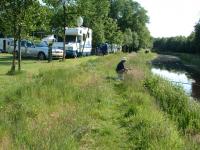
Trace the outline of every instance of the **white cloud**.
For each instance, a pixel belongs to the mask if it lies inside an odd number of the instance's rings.
[[[194,30],[194,26],[200,18],[200,0],[135,0],[138,2],[148,11],[148,14],[150,18],[150,22],[148,25],[148,27],[153,37],[168,37],[172,36],[183,35],[188,36]]]

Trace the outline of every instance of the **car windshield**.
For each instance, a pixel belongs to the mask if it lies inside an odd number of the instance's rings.
[[[66,42],[69,43],[75,43],[76,41],[76,36],[72,35],[67,35],[66,38]]]
[[[32,42],[28,41],[27,41],[27,45],[25,46],[30,47],[34,46],[34,45]]]
[[[36,44],[36,47],[48,47],[48,45],[47,44],[43,42],[43,43]]]

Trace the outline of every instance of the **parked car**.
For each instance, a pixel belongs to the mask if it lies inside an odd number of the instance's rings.
[[[32,41],[25,40],[21,40],[21,56],[24,57],[32,57],[40,59],[38,60],[43,60],[48,58],[48,45],[47,45],[44,43],[36,44],[36,45],[31,42]],[[52,50],[52,57],[55,58],[62,58],[63,56],[63,51],[62,49],[54,48]],[[8,49],[8,53],[13,53],[14,46],[14,42],[12,40],[11,44]],[[18,46],[16,46],[16,50],[18,53]]]
[[[115,53],[119,51],[121,51],[122,47],[119,45],[115,44],[101,43],[103,44],[99,44],[96,49],[97,54],[100,55],[106,55],[111,53]]]
[[[66,44],[65,47],[65,54],[66,58],[75,58],[79,56],[78,53],[78,51],[77,50],[73,50],[75,49],[75,45]],[[54,42],[52,46],[53,48],[54,50],[54,48],[57,49],[62,49],[63,51],[63,43],[61,42]]]

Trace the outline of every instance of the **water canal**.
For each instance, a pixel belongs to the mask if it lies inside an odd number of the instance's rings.
[[[187,95],[196,99],[200,100],[200,74],[194,70],[182,64],[181,60],[177,57],[172,56],[168,55],[159,55],[158,57],[151,62],[152,63],[152,67],[151,71],[152,73],[172,82],[174,85],[178,85],[182,87]]]

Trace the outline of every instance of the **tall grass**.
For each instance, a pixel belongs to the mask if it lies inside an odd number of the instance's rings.
[[[196,109],[195,106],[199,108],[199,104],[193,105],[194,102],[189,99],[180,87],[177,87],[169,83],[169,82],[159,78],[160,77],[151,77],[145,81],[145,85],[156,99],[160,106],[161,106],[162,110],[170,114],[173,119],[178,122],[179,128],[185,131],[189,128],[190,128],[198,132],[200,131],[200,109]]]
[[[170,118],[176,122],[177,122],[178,128],[183,135],[188,136],[188,137],[190,141],[190,146],[192,145],[191,143],[195,144],[193,146],[199,148],[198,143],[199,145],[200,141],[198,138],[196,139],[200,132],[200,105],[196,102],[192,100],[184,93],[182,88],[173,85],[167,81],[163,81],[165,80],[158,78],[160,77],[150,77],[145,80],[145,86],[156,99],[158,104],[161,108],[162,110],[168,114],[169,114]]]
[[[159,107],[154,99],[143,86],[143,81],[149,74],[147,62],[155,56],[152,54],[147,54],[142,53],[126,55],[121,53],[97,58],[83,58],[79,64],[78,60],[74,60],[66,67],[66,63],[56,63],[51,66],[45,66],[48,64],[40,64],[44,68],[40,71],[32,72],[31,76],[26,73],[18,76],[18,80],[12,81],[13,86],[5,85],[6,89],[1,97],[0,114],[0,144],[1,149],[182,149],[189,144],[185,142],[185,138],[179,131],[177,127],[176,121],[170,119]],[[127,65],[132,69],[126,76],[123,82],[115,80],[116,75],[115,70],[116,65],[122,56],[127,56],[129,60]]]

